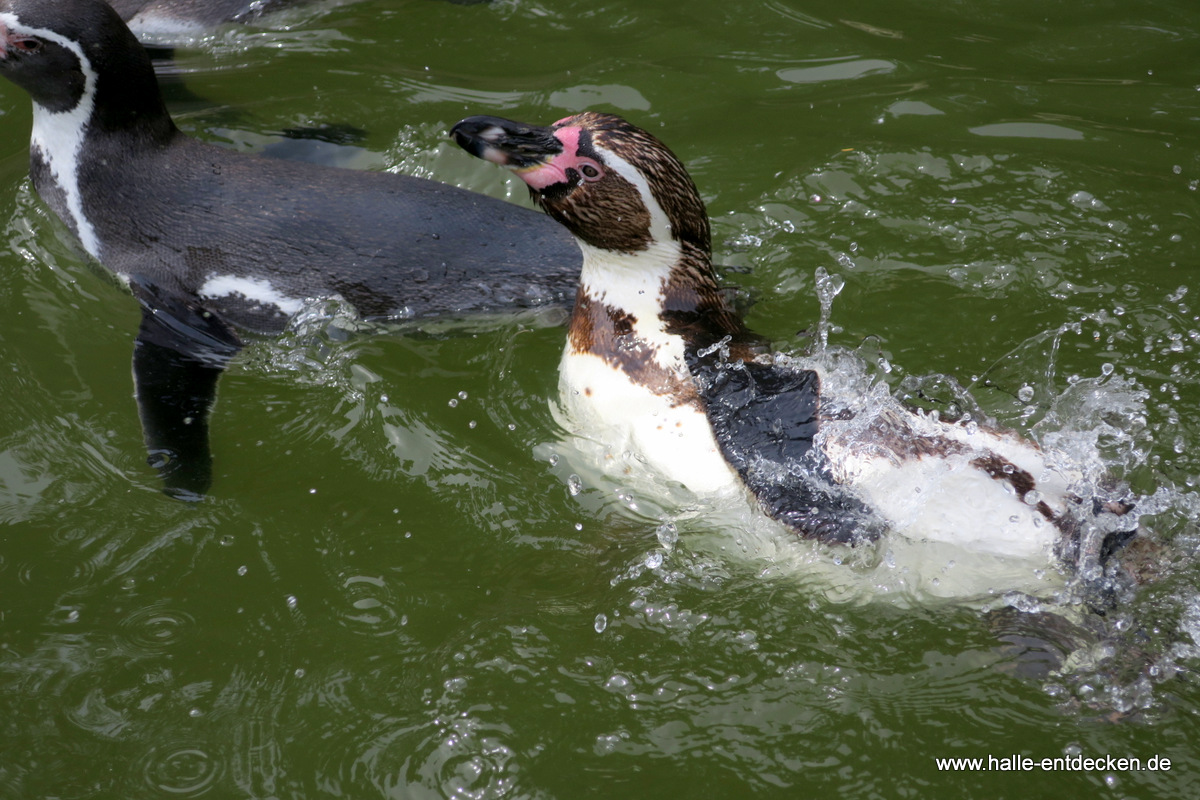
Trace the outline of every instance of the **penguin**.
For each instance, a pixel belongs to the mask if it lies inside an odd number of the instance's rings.
[[[1044,565],[1079,563],[1081,520],[1099,514],[1110,524],[1092,562],[1102,562],[1133,535],[1130,524],[1115,522],[1133,507],[1122,500],[1086,501],[1072,492],[1079,478],[1032,443],[1012,434],[920,415],[899,404],[858,420],[852,403],[832,401],[825,393],[821,373],[772,352],[733,309],[713,270],[709,220],[698,190],[679,159],[653,135],[614,115],[585,111],[543,127],[485,115],[463,119],[449,135],[470,154],[508,168],[525,181],[535,203],[574,234],[584,259],[559,371],[557,415],[571,431],[604,444],[606,453],[630,453],[654,475],[706,497],[740,493],[795,535],[833,545],[863,545],[896,535]]]
[[[465,314],[567,302],[577,280],[580,257],[569,233],[536,211],[427,179],[290,162],[229,151],[182,134],[166,111],[148,55],[113,8],[103,0],[0,0],[0,75],[31,94],[33,107],[29,173],[36,193],[77,238],[84,251],[127,285],[143,310],[133,360],[136,393],[147,449],[168,493],[183,500],[203,497],[212,482],[207,420],[221,372],[242,346],[245,335],[279,333],[308,298],[340,296],[368,320]]]

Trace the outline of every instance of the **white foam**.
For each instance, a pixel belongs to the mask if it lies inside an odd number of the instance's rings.
[[[101,255],[101,244],[93,226],[84,213],[79,183],[79,157],[94,108],[98,76],[79,43],[51,30],[23,25],[15,13],[0,13],[0,21],[13,32],[54,42],[72,52],[78,58],[85,80],[84,89],[80,100],[74,108],[60,112],[51,112],[34,101],[31,146],[39,150],[54,180],[64,194],[68,212],[75,226],[77,235],[86,251],[99,261]]]

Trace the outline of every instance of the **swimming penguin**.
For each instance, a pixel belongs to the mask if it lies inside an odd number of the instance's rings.
[[[143,307],[134,356],[136,392],[148,450],[171,495],[192,499],[206,492],[212,475],[206,423],[219,375],[243,343],[239,331],[279,332],[308,297],[342,296],[365,318],[420,317],[565,302],[577,281],[580,256],[569,234],[537,212],[434,181],[386,173],[359,172],[239,154],[188,137],[177,129],[165,108],[147,54],[116,13],[104,0],[0,0],[0,73],[32,96],[31,179],[40,197],[71,230],[88,253],[127,284]]]
[[[450,135],[471,154],[511,169],[526,182],[536,203],[575,235],[584,260],[560,371],[560,409],[568,425],[616,453],[631,452],[652,471],[699,494],[748,491],[763,511],[801,536],[830,543],[859,544],[896,532],[914,539],[962,545],[986,553],[1032,560],[1078,558],[1079,517],[1099,513],[1115,518],[1131,508],[1120,501],[1096,505],[1072,494],[1073,476],[1029,441],[978,426],[950,424],[899,406],[860,422],[851,411],[826,407],[821,374],[772,355],[731,308],[712,268],[709,220],[699,193],[681,162],[654,136],[613,115],[586,111],[544,127],[487,116],[470,117],[455,125]],[[1094,560],[1101,561],[1133,533],[1114,524]]]

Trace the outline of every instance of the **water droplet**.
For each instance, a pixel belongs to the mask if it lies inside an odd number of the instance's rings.
[[[601,633],[606,629],[608,622],[607,616],[603,613],[600,613],[596,615],[594,622],[594,629],[597,633]]]
[[[1035,390],[1030,385],[1023,385],[1018,391],[1018,399],[1026,403],[1030,402],[1034,398]]]
[[[295,610],[298,604],[297,598],[293,595],[289,595],[286,599],[286,603],[288,608],[292,610]]]
[[[248,571],[248,567],[244,565],[237,567],[237,573],[240,577],[246,575]]]
[[[451,398],[448,402],[448,406],[452,408],[457,407],[458,403],[459,402],[457,398]]]
[[[614,674],[606,681],[605,688],[611,691],[622,692],[628,689],[631,685],[631,681],[625,676],[618,674]]]
[[[663,552],[656,550],[647,555],[644,561],[646,567],[652,570],[656,570],[660,568],[663,562]]]
[[[577,475],[572,473],[568,478],[568,489],[571,496],[577,496],[583,489],[582,479]]]
[[[656,536],[660,544],[665,548],[669,550],[675,545],[678,540],[678,530],[673,522],[668,521],[660,525],[656,530]]]

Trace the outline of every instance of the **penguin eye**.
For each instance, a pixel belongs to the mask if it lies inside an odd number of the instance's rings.
[[[600,179],[604,173],[602,171],[596,164],[589,162],[580,165],[579,169],[586,181],[594,181]]]
[[[14,39],[10,42],[10,46],[25,53],[35,53],[42,49],[44,43],[39,39],[30,37],[28,38],[18,38]]]

